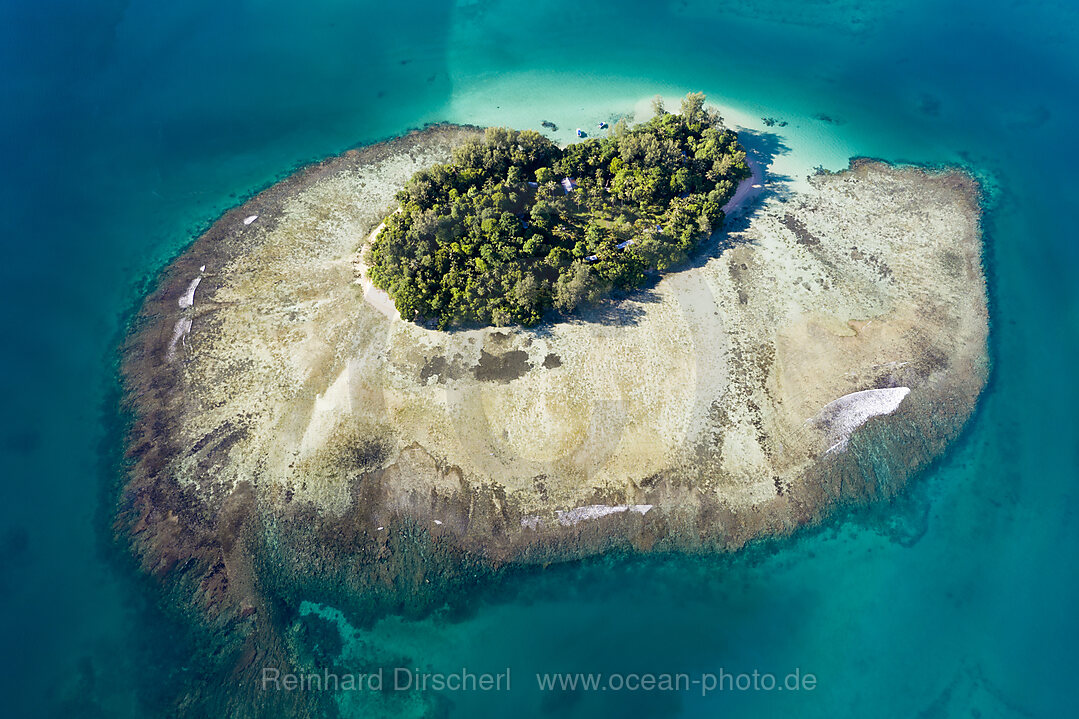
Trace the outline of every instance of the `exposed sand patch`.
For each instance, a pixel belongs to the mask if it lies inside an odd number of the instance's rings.
[[[182,308],[188,308],[194,305],[194,294],[203,277],[199,276],[193,279],[190,283],[185,294],[178,299],[178,305]]]
[[[178,347],[190,331],[192,327],[192,319],[189,317],[182,317],[177,319],[173,327],[173,333],[165,352],[165,358],[166,362],[170,362],[175,358]]]

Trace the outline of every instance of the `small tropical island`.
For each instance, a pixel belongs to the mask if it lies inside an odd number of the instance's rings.
[[[630,291],[645,285],[646,273],[666,271],[681,264],[724,222],[723,206],[732,198],[740,181],[751,176],[745,153],[733,131],[723,127],[719,113],[706,107],[704,93],[690,93],[682,100],[680,114],[667,113],[659,102],[653,119],[632,127],[622,118],[607,137],[589,139],[561,148],[534,130],[494,128],[454,149],[452,161],[418,171],[397,195],[401,210],[387,219],[370,250],[370,277],[375,285],[389,293],[403,318],[434,321],[439,329],[467,324],[535,326],[552,307],[563,315],[608,296],[612,290]]]
[[[347,152],[303,168],[226,213],[165,268],[133,317],[122,348],[123,408],[130,418],[123,483],[115,501],[115,531],[182,623],[197,635],[194,670],[181,676],[176,713],[237,716],[333,716],[331,693],[259,691],[263,668],[288,667],[312,673],[347,664],[337,624],[311,614],[315,604],[365,627],[388,615],[424,616],[512,572],[608,553],[734,553],[755,540],[788,536],[849,506],[890,501],[961,433],[988,379],[988,315],[977,182],[962,169],[901,166],[855,158],[841,171],[815,173],[795,193],[761,172],[767,158],[745,154],[751,137],[726,128],[700,95],[690,94],[678,112],[614,124],[605,137],[559,147],[535,131],[441,124]],[[358,698],[372,715],[419,716],[433,709],[408,692],[374,692]],[[406,661],[390,649],[375,645],[360,672]],[[771,190],[747,207],[745,191],[761,184]]]

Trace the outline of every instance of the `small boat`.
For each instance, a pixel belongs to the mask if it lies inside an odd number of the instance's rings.
[[[599,129],[607,129],[609,123],[602,121],[601,120],[598,124]]]
[[[577,127],[576,132],[577,137],[585,137],[585,134],[583,130]]]

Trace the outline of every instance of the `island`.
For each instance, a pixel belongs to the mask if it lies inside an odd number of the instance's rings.
[[[737,137],[710,112],[694,123],[683,113],[609,130],[609,138],[557,149],[532,133],[440,124],[310,165],[225,214],[164,269],[133,318],[122,351],[123,406],[130,418],[124,479],[116,500],[115,532],[198,641],[178,704],[228,716],[318,715],[327,694],[260,691],[264,667],[320,668],[338,661],[331,638],[311,634],[303,602],[326,604],[361,624],[388,613],[420,616],[507,571],[615,552],[731,552],[755,540],[786,537],[849,506],[891,499],[959,435],[988,379],[988,318],[977,183],[961,170],[906,167],[855,159],[846,170],[810,176],[807,190],[720,209],[761,178],[747,178]],[[428,180],[496,150],[529,157],[518,177],[515,160],[464,192],[477,206],[502,193],[497,214],[447,223],[459,203],[426,197]],[[681,138],[662,145],[671,169],[692,156],[644,201],[626,201],[625,189],[648,171],[612,153],[624,137],[652,137],[665,127]],[[583,272],[602,289],[563,303],[558,287]],[[560,196],[555,191],[565,178],[577,186]],[[724,214],[744,217],[722,229]],[[369,701],[404,701],[381,693]]]

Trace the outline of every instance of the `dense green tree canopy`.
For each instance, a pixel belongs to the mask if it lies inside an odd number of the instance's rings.
[[[487,128],[484,138],[456,148],[452,162],[417,172],[397,197],[401,211],[390,216],[371,247],[371,280],[390,294],[404,319],[434,320],[440,328],[463,324],[536,324],[550,307],[567,314],[582,304],[595,302],[614,289],[626,290],[642,286],[647,271],[665,271],[681,262],[724,221],[721,208],[733,194],[739,181],[750,175],[745,156],[734,132],[723,128],[720,117],[705,107],[703,94],[692,93],[683,100],[680,114],[661,113],[646,123],[632,127],[619,121],[605,138],[588,139],[561,149],[536,131]]]

